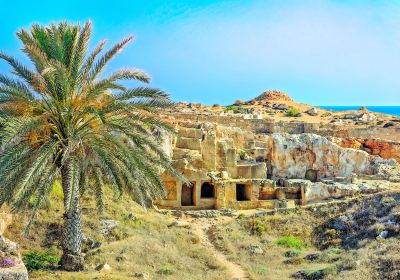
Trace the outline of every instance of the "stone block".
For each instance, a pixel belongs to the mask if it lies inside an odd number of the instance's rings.
[[[201,140],[199,139],[190,138],[182,137],[178,137],[177,141],[176,142],[176,146],[177,148],[193,150],[201,150]]]
[[[267,172],[266,164],[264,163],[238,163],[237,168],[237,177],[240,178],[252,179],[261,178],[266,178]]]
[[[183,127],[179,129],[179,136],[182,137],[189,138],[193,138],[202,139],[203,135],[203,131],[201,129],[191,128],[183,128]]]

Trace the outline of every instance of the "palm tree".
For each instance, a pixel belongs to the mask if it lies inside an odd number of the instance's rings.
[[[30,31],[20,30],[17,34],[23,45],[22,49],[32,63],[31,69],[12,57],[0,52],[0,57],[11,66],[13,76],[0,75],[0,207],[6,202],[16,210],[32,209],[31,220],[42,203],[48,196],[56,179],[60,177],[64,196],[63,234],[61,242],[63,253],[60,263],[65,270],[83,270],[84,263],[81,253],[82,234],[79,198],[89,188],[93,189],[99,210],[103,208],[103,191],[105,185],[110,186],[119,194],[126,192],[137,202],[145,205],[148,201],[165,195],[163,183],[159,175],[161,170],[180,176],[171,166],[169,160],[157,143],[159,131],[171,131],[170,127],[156,117],[159,109],[171,105],[170,97],[161,90],[146,87],[128,88],[125,79],[148,83],[150,79],[148,75],[140,70],[130,69],[119,70],[105,77],[101,75],[107,63],[131,41],[133,37],[128,37],[104,52],[105,41],[101,42],[92,52],[88,53],[88,44],[91,34],[91,21],[82,26],[63,23],[49,26],[33,25]]]

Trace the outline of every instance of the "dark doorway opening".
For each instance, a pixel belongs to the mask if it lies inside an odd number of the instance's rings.
[[[184,206],[194,206],[195,204],[194,198],[195,196],[195,185],[194,183],[190,183],[193,185],[189,186],[188,184],[184,183],[183,185],[182,183],[181,200],[181,205]]]
[[[215,196],[215,194],[214,185],[208,182],[204,182],[201,187],[201,198],[214,198]]]
[[[244,184],[236,184],[236,200],[239,201],[246,201],[250,200],[250,186],[248,186]]]

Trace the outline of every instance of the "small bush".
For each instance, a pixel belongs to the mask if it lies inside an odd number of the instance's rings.
[[[392,206],[396,204],[397,202],[395,198],[391,197],[384,197],[381,199],[381,203],[385,206]]]
[[[246,156],[246,152],[243,150],[241,148],[238,152],[238,155],[242,158],[244,158]]]
[[[227,106],[226,109],[226,111],[233,111],[233,113],[238,114],[236,113],[241,113],[243,111],[243,107],[239,106]]]
[[[313,270],[304,270],[304,275],[303,279],[312,280],[316,280],[323,279],[327,276],[335,273],[336,271],[335,267],[328,267],[328,268]]]
[[[61,259],[57,256],[53,255],[51,251],[38,252],[36,251],[29,251],[23,255],[23,260],[28,270],[29,271],[38,270],[42,269],[55,268],[57,267],[60,260]]]
[[[286,112],[286,116],[291,117],[297,117],[301,116],[301,114],[300,110],[296,109],[298,108],[293,108],[293,107],[289,109]]]
[[[176,269],[174,267],[170,266],[163,266],[165,267],[161,267],[157,272],[158,274],[165,275],[171,275],[175,273]]]
[[[326,118],[327,117],[332,116],[332,113],[326,112],[322,114],[321,117]]]
[[[289,258],[296,257],[300,256],[302,252],[299,250],[293,249],[295,250],[290,250],[285,252],[284,255],[284,256]]]
[[[250,222],[250,230],[252,234],[256,234],[260,236],[261,236],[267,232],[268,230],[268,226],[260,220],[258,219],[252,219]]]
[[[276,242],[277,245],[283,246],[289,248],[293,248],[300,249],[304,247],[305,246],[304,241],[300,238],[295,236],[289,235],[284,237],[279,238]]]
[[[337,247],[331,247],[327,249],[324,252],[331,254],[340,254],[344,251],[341,248]]]
[[[242,213],[240,213],[237,217],[237,219],[244,219],[246,216]]]
[[[256,267],[252,267],[252,271],[257,274],[262,276],[266,276],[267,275],[269,271],[268,268],[267,268],[263,266],[254,266]]]

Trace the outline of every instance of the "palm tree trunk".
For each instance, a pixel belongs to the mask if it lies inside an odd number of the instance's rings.
[[[65,164],[61,169],[62,184],[64,195],[64,225],[62,239],[62,245],[63,255],[60,262],[61,267],[65,270],[70,271],[80,271],[84,269],[84,260],[81,252],[82,242],[82,238],[81,217],[79,203],[79,188],[71,188],[70,180],[71,180],[68,164]],[[72,200],[67,199],[71,196]]]

